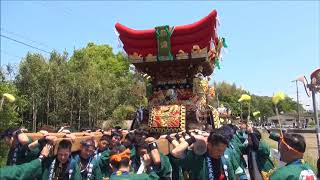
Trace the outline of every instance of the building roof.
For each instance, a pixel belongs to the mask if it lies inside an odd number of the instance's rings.
[[[279,117],[280,121],[288,119],[295,119],[295,116],[285,115],[279,115]],[[267,119],[269,120],[278,120],[278,117],[276,116],[272,116]]]

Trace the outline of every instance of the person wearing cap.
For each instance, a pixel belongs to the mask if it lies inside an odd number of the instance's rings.
[[[274,164],[270,158],[270,149],[268,145],[265,142],[261,141],[261,136],[260,132],[256,129],[251,127],[252,126],[248,126],[247,130],[248,136],[248,143],[239,145],[239,148],[241,152],[241,154],[245,154],[248,155],[248,167],[250,175],[250,177],[254,179],[259,179],[257,178],[261,177],[261,173],[267,172],[274,168]]]
[[[241,146],[243,144],[247,144],[248,142],[248,135],[246,131],[248,126],[247,120],[247,116],[246,115],[242,115],[244,116],[242,120],[240,122],[239,126],[239,130],[235,132],[237,133],[235,134],[236,142],[238,142],[237,146]],[[247,166],[247,164],[243,156],[243,154],[241,154],[240,159],[240,163],[241,167],[246,168]]]
[[[227,140],[228,138],[229,144],[224,152],[224,156],[225,158],[232,167],[232,168],[234,171],[234,173],[237,177],[237,179],[244,180],[248,179],[248,178],[244,170],[246,168],[242,166],[241,165],[241,157],[240,159],[241,153],[235,148],[239,148],[232,145],[234,144],[230,143],[233,138],[234,135],[233,128],[228,125],[225,125],[219,128],[220,134],[224,135]]]
[[[143,158],[146,154],[150,154],[152,158],[152,165],[151,165],[153,169],[161,179],[172,179],[172,166],[171,166],[169,158],[163,154],[158,151],[157,145],[154,138],[150,137],[146,139],[142,138],[137,139],[135,144],[136,154],[133,156],[131,156],[132,164],[132,170],[136,173],[141,173],[146,171],[146,165]]]
[[[189,180],[211,180],[215,179],[222,180],[235,180],[236,178],[234,171],[230,163],[226,159],[223,155],[228,145],[228,140],[223,136],[219,130],[214,129],[210,134],[207,140],[208,144],[207,145],[207,152],[201,155],[197,154],[192,150],[188,150],[184,158],[178,160],[179,164],[187,171],[189,171]],[[195,138],[191,138],[187,140],[189,146],[195,142]],[[186,151],[187,147],[183,148],[179,148],[179,151]],[[174,152],[178,154],[180,153]]]
[[[280,134],[278,134],[269,130],[270,129],[266,129],[269,135],[269,139],[271,139],[277,142],[278,142],[278,146],[279,146],[280,138]],[[287,133],[287,130],[286,129],[282,129],[281,132],[283,134]]]
[[[58,146],[57,155],[47,158],[43,163],[42,168],[40,168],[41,173],[40,173],[37,179],[48,180],[64,180],[68,179],[77,180],[81,180],[81,176],[79,168],[77,165],[75,160],[71,157],[71,151],[72,145],[71,141],[67,140],[68,139],[65,139],[61,140]]]
[[[255,150],[257,153],[257,157],[256,161],[260,172],[267,172],[275,168],[273,162],[270,157],[270,147],[266,142],[262,141],[261,140],[261,133],[256,128],[250,129],[248,129],[248,131],[251,135],[248,138],[248,143],[247,148],[251,148]],[[258,146],[255,145],[258,143]]]
[[[243,170],[245,168],[246,164],[241,162],[245,162],[245,161],[239,148],[240,145],[242,144],[238,136],[237,137],[237,132],[239,129],[237,126],[230,124],[225,125],[228,126],[234,131],[232,131],[233,135],[229,143],[230,143],[232,148],[236,151],[235,155],[235,159],[236,157],[237,162],[240,162],[240,166]]]
[[[95,143],[93,139],[89,139],[82,141],[80,147],[80,152],[75,155],[74,158],[75,161],[80,170],[80,175],[81,173],[82,180],[98,180],[102,179],[102,175],[101,170],[99,164],[99,159],[95,157],[95,155],[94,153],[96,148],[95,147]]]
[[[37,173],[35,172],[42,172],[37,170],[41,169],[43,162],[49,155],[51,147],[50,145],[45,145],[42,150],[38,158],[26,163],[20,165],[8,166],[1,168],[0,169],[0,178],[1,180],[14,179],[36,179],[37,177]]]
[[[248,124],[247,121],[247,119],[243,119],[240,121],[239,128],[240,128],[238,132],[237,131],[237,136],[239,139],[241,143],[245,143],[247,139],[248,136],[246,132]]]
[[[287,163],[286,165],[274,171],[269,178],[271,180],[297,180],[302,179],[315,180],[317,179],[309,164],[304,161],[303,157],[306,147],[305,139],[301,134],[287,133],[285,134],[281,134],[280,136],[280,140],[279,149],[281,157],[281,160]]]
[[[160,179],[159,177],[154,170],[152,166],[153,164],[153,157],[148,154],[144,154],[143,158],[145,169],[145,171],[140,173],[135,174],[131,172],[130,173],[131,165],[130,155],[131,151],[129,149],[125,149],[122,147],[118,146],[111,150],[109,158],[110,160],[110,166],[112,170],[112,173],[109,179],[112,180],[129,180],[127,179],[134,180],[156,180]]]
[[[33,141],[23,132],[24,130],[23,129],[9,128],[10,129],[6,129],[0,136],[2,140],[3,138],[6,145],[7,144],[8,145],[10,149],[7,157],[7,161],[6,166],[13,165],[17,165],[25,163],[37,158],[37,157],[39,153],[39,149],[32,151],[31,151],[26,147]]]

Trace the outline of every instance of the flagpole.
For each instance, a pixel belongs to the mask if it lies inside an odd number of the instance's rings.
[[[316,96],[316,87],[314,85],[310,85],[310,88],[312,92],[313,109],[314,113],[314,119],[316,123],[316,134],[317,140],[318,156],[318,162],[320,159],[320,134],[319,123],[317,107]],[[317,175],[318,179],[320,177],[320,173],[318,169],[318,173]]]
[[[298,82],[296,79],[296,85],[297,99],[297,106],[298,120],[298,128],[300,128],[300,116],[299,101],[299,91],[298,86]]]
[[[316,122],[316,127],[317,139],[318,155],[319,157],[320,153],[320,134],[319,123],[318,114],[317,107],[316,96],[316,92],[315,87],[311,87],[312,92],[313,108],[314,114],[314,118]]]
[[[242,107],[242,102],[240,102],[240,116],[241,120],[243,120],[243,116]]]
[[[299,129],[300,127],[300,116],[299,101],[299,97],[298,84],[298,80],[294,80],[290,82],[295,82],[296,84],[296,88],[297,102],[297,121],[299,122],[296,122],[298,126]]]

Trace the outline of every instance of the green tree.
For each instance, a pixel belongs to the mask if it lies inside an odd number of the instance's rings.
[[[267,96],[259,96],[252,94],[249,92],[243,89],[238,87],[234,84],[229,84],[225,82],[220,82],[214,84],[216,91],[217,96],[220,104],[224,104],[225,107],[230,108],[235,116],[239,116],[240,114],[240,104],[238,100],[242,94],[249,94],[251,97],[251,102],[250,100],[251,106],[251,113],[256,111],[260,111],[260,117],[269,117],[275,115],[275,111],[274,106],[272,103],[272,98]],[[293,98],[286,97],[285,101],[280,102],[278,106],[280,112],[288,113],[292,112],[296,112],[297,103],[296,102],[291,99]],[[245,103],[244,103],[242,107],[243,109],[243,113],[247,113],[248,111],[248,107],[247,102]],[[212,101],[209,103],[215,106],[217,105],[217,97],[215,101],[215,102]],[[300,105],[301,111],[304,108]],[[252,114],[251,115],[253,118]],[[256,119],[251,119],[254,120]]]
[[[44,92],[43,91],[43,85],[46,80],[45,71],[47,68],[47,64],[44,57],[40,54],[34,54],[28,53],[24,59],[20,62],[18,74],[16,78],[16,85],[22,96],[26,97],[28,102],[27,111],[24,113],[26,114],[25,119],[27,124],[31,123],[32,131],[35,131],[37,126],[37,120],[39,109],[42,107],[41,104]],[[30,121],[31,118],[31,122]]]
[[[26,100],[22,97],[20,96],[18,91],[17,89],[11,81],[7,81],[5,75],[3,75],[0,82],[0,99],[2,98],[4,93],[8,93],[13,95],[16,99],[14,103],[10,103],[4,99],[2,107],[0,109],[0,132],[2,132],[6,129],[10,127],[15,127],[19,126],[22,122],[22,120],[21,116],[26,106]],[[6,161],[7,154],[8,148],[2,141],[0,144],[0,167],[4,166]]]

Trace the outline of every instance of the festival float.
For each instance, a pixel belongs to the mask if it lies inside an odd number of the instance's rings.
[[[146,81],[151,84],[151,92],[148,97],[148,107],[138,111],[137,115],[130,129],[135,129],[139,127],[146,127],[149,131],[160,134],[174,132],[182,131],[190,129],[201,129],[214,128],[218,126],[219,122],[219,112],[208,104],[208,99],[213,98],[215,94],[214,88],[208,86],[209,77],[213,72],[215,68],[220,68],[221,50],[226,46],[225,39],[218,36],[217,31],[218,24],[217,11],[214,10],[203,18],[198,21],[188,25],[174,26],[165,25],[145,30],[135,30],[116,22],[115,28],[119,34],[124,50],[128,55],[130,63],[135,67],[135,72],[140,74],[148,80],[137,81],[137,87],[144,96],[145,92]]]
[[[209,77],[213,72],[215,68],[220,69],[221,53],[222,48],[226,47],[225,39],[218,36],[217,31],[218,22],[216,9],[209,14],[195,23],[179,26],[159,26],[152,29],[144,30],[135,30],[118,23],[115,26],[124,49],[128,56],[130,62],[135,68],[135,73],[139,74],[143,79],[137,80],[133,94],[142,97],[146,97],[146,82],[151,88],[148,97],[148,107],[138,109],[134,120],[131,126],[131,129],[145,128],[151,132],[158,134],[173,133],[187,130],[198,129],[202,130],[214,128],[218,128],[223,120],[227,118],[231,114],[222,106],[214,108],[208,104],[208,100],[213,99],[215,95],[214,87],[209,87]],[[81,146],[81,142],[87,139],[93,138],[98,141],[103,134],[100,132],[90,133],[83,132],[69,133],[52,133],[46,134],[57,137],[57,143],[63,139],[71,139],[73,142],[72,151],[78,151]],[[170,146],[166,139],[158,139],[159,150],[164,154],[168,154]],[[45,136],[40,133],[27,133],[34,141]],[[54,151],[56,154],[56,146]]]

